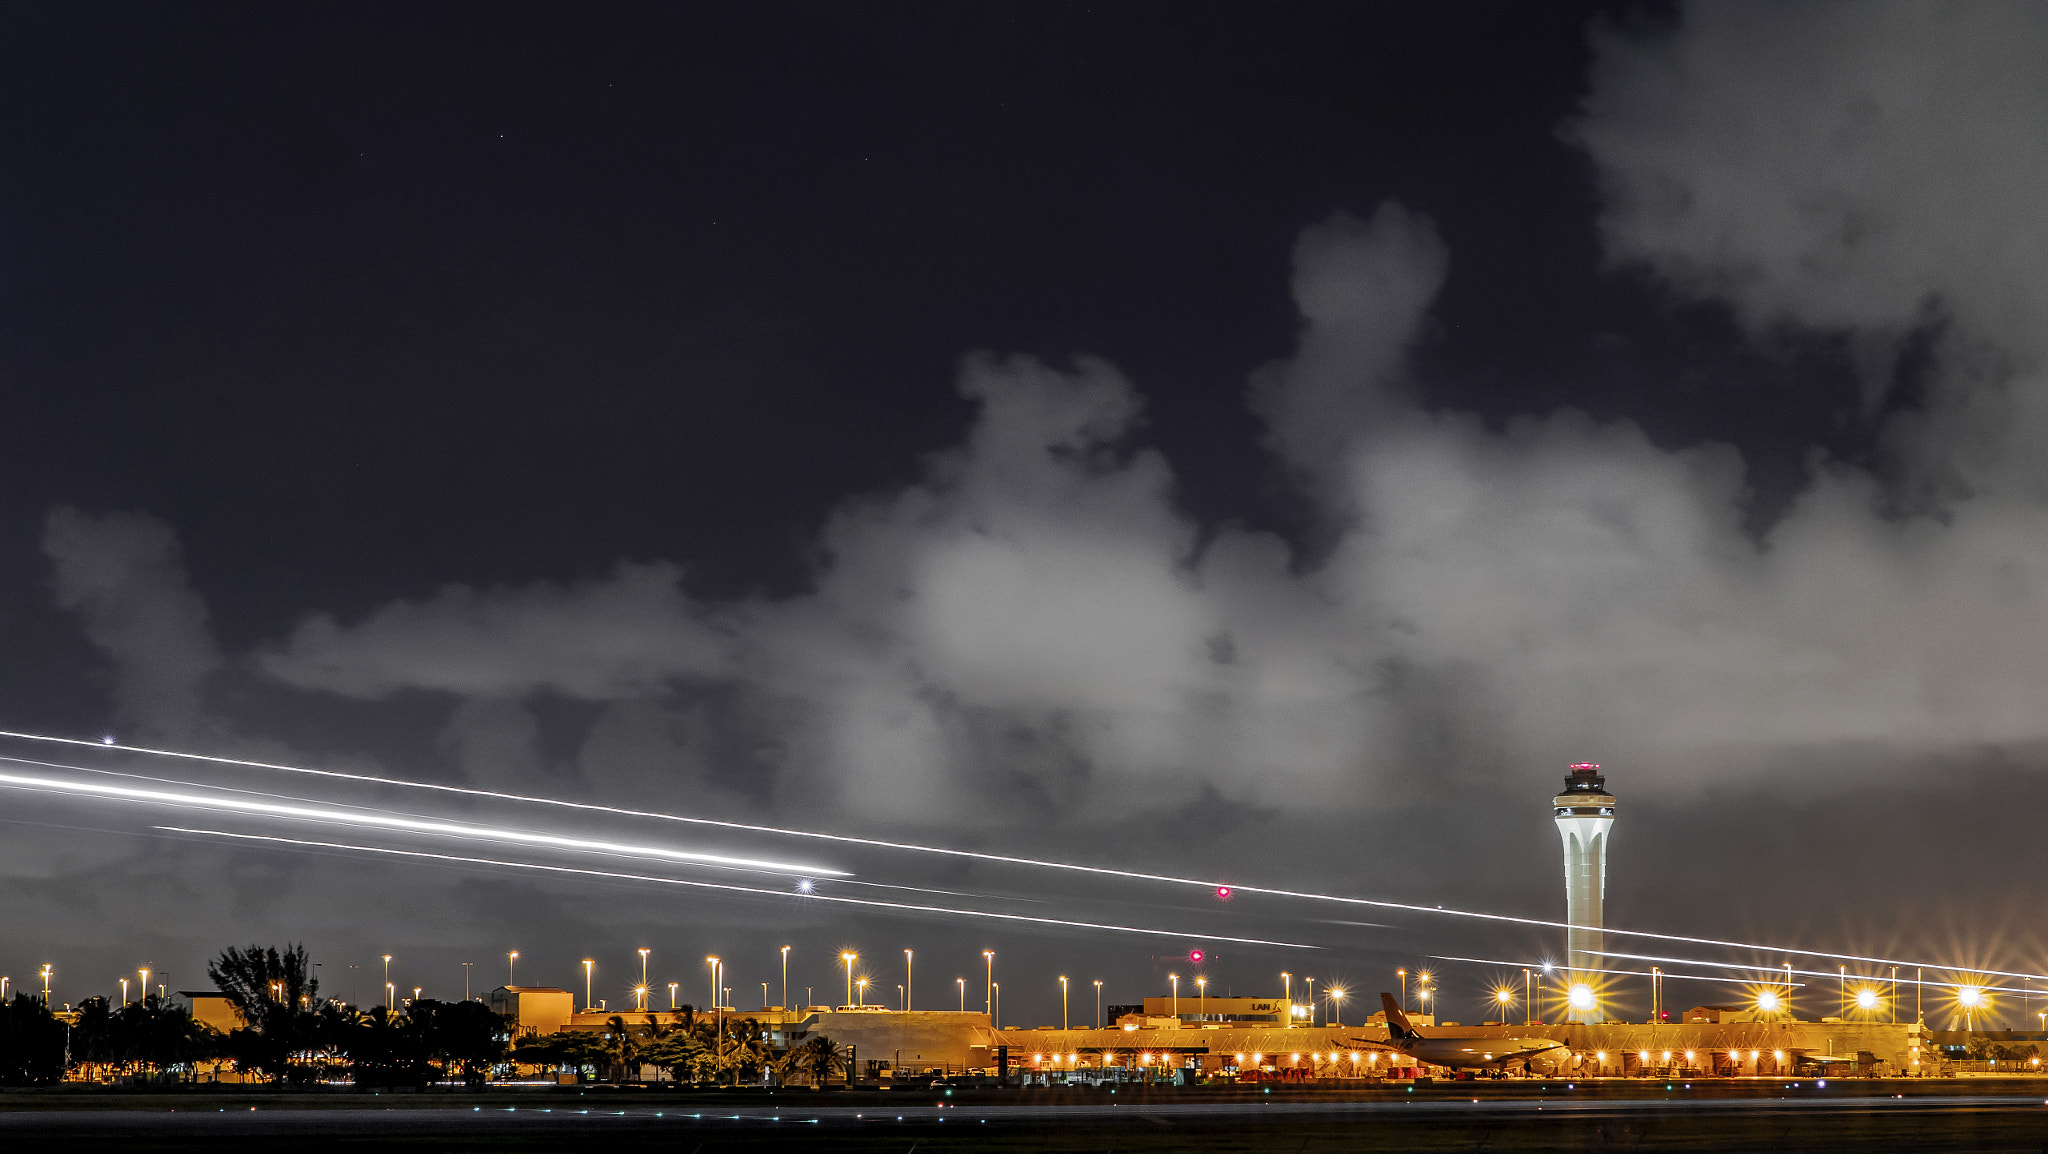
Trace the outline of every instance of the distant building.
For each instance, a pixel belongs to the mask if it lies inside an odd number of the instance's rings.
[[[1568,1021],[1588,1024],[1605,1020],[1595,994],[1600,985],[1596,971],[1602,967],[1602,933],[1607,847],[1615,812],[1615,799],[1607,790],[1598,764],[1584,763],[1572,765],[1563,790],[1553,799],[1554,819],[1562,839],[1568,912],[1567,969]]]
[[[505,1017],[511,1023],[514,1036],[553,1033],[565,1028],[574,1014],[574,994],[558,987],[500,986],[488,994],[488,1003],[493,1012]]]
[[[226,994],[214,990],[200,991],[181,991],[176,994],[188,1001],[193,1019],[226,1035],[244,1024]]]
[[[1284,1027],[1291,1023],[1306,1025],[1305,1007],[1280,999],[1270,998],[1202,996],[1195,994],[1176,997],[1147,997],[1135,1014],[1126,1014],[1112,1023],[1121,1026],[1127,1017],[1170,1022],[1177,1020],[1184,1025],[1195,1026],[1206,1024],[1249,1024]]]

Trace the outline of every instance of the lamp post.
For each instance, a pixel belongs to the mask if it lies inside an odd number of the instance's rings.
[[[1407,1007],[1406,984],[1407,971],[1403,968],[1397,970],[1397,977],[1399,978],[1401,987],[1401,1004],[1404,1009]]]
[[[594,1008],[592,984],[594,969],[594,959],[583,959],[582,964],[586,974],[586,988],[585,1011],[588,1012]]]
[[[906,968],[906,980],[904,986],[903,1006],[905,1011],[909,1011],[912,985],[912,973],[913,951],[909,948],[905,948],[904,952]]]
[[[1652,1022],[1653,1026],[1661,1021],[1661,971],[1659,967],[1653,966],[1652,972],[1653,1002]]]
[[[780,946],[783,997],[782,1006],[785,1011],[789,1009],[788,988],[788,976],[787,967],[790,945]]]
[[[388,981],[385,984],[387,995],[387,1010],[391,1012],[395,1012],[395,985]]]
[[[668,986],[671,1004],[670,1008],[672,1012],[678,1009],[678,993],[679,983],[675,982],[670,982]]]
[[[1177,1009],[1177,1002],[1178,980],[1177,974],[1170,974],[1169,977],[1173,989],[1171,1007],[1171,1015],[1177,1024],[1179,1021]]]
[[[844,951],[840,957],[845,971],[846,987],[846,996],[842,1005],[851,1006],[853,1002],[853,980],[851,972],[851,965],[858,955],[850,951]]]
[[[999,1006],[1000,988],[1000,984],[991,982],[992,991],[992,995],[995,1005]],[[992,1027],[994,1024],[994,1019],[992,1019]],[[999,1015],[999,1010],[994,1012]]]
[[[507,952],[508,964],[508,988],[516,985],[515,976],[515,970],[516,960],[520,956],[517,950]]]
[[[642,973],[640,984],[643,987],[647,985],[648,977],[648,961],[651,949],[642,947],[638,949],[642,966]]]
[[[956,982],[958,987],[960,1003],[960,1012],[965,1014],[964,995],[964,977],[957,977]]]
[[[1346,996],[1346,992],[1340,988],[1334,988],[1326,993],[1332,1002],[1332,1011],[1333,1025],[1341,1028],[1341,1002]]]
[[[141,995],[144,1001],[148,999],[149,976],[151,971],[147,968],[140,968],[138,972],[140,980]],[[0,1004],[5,1002],[4,992],[0,992]]]
[[[46,1008],[50,1001],[51,980],[53,973],[53,965],[45,963],[41,970],[41,975],[43,983],[43,1001]]]
[[[1061,975],[1058,979],[1062,993],[1062,1031],[1070,1030],[1070,1022],[1068,1008],[1069,981],[1066,975]]]
[[[1896,1023],[1897,1003],[1897,979],[1898,967],[1895,965],[1890,967],[1891,973],[1891,996],[1888,1008],[1888,1022]]]
[[[423,987],[415,987],[413,1003],[419,1002],[423,991]]]
[[[471,975],[471,967],[476,963],[470,962],[461,963],[464,970],[465,983],[464,988],[464,1002],[470,1001],[472,996]]]
[[[768,996],[768,983],[764,981],[760,983],[763,992],[762,997],[762,1002],[764,1010],[766,1009],[768,1004],[767,1000]]]
[[[1525,1012],[1525,1025],[1533,1024],[1532,971],[1524,966],[1525,986],[1525,996],[1524,1000]]]
[[[1848,1007],[1848,996],[1846,992],[1846,966],[1841,964],[1838,968],[1839,996],[1840,1007],[1838,1011],[1839,1016],[1846,1019]]]
[[[1313,988],[1315,980],[1311,976],[1305,979],[1308,991],[1306,999],[1310,1012],[1309,1028],[1315,1028],[1315,1011],[1316,1001]]]
[[[1292,1028],[1294,1024],[1293,1004],[1291,997],[1291,974],[1287,972],[1282,972],[1284,996],[1287,1007],[1285,1027]]]
[[[1198,1022],[1206,1022],[1206,976],[1199,975],[1195,978],[1198,986]]]
[[[705,957],[710,976],[713,1007],[716,1013],[722,1006],[722,998],[720,997],[721,961],[719,957],[714,955]]]
[[[124,977],[119,980],[122,992],[121,999],[121,1004],[124,1008],[128,1003],[128,997],[129,979]]]
[[[1105,1027],[1107,1023],[1103,1022],[1102,999],[1103,980],[1094,980],[1093,984],[1095,988],[1096,1000],[1095,1028]]]
[[[987,995],[985,1007],[991,1016],[991,1025],[995,1025],[994,996],[995,987],[992,972],[994,950],[984,949],[983,954],[987,968],[986,974],[987,990]]]
[[[865,975],[856,981],[857,1008],[864,1008],[864,996],[866,987],[869,983],[869,979]]]

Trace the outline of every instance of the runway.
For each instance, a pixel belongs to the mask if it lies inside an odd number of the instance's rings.
[[[1450,1085],[1368,1097],[1239,1095],[1225,1101],[1199,1101],[1153,1092],[1125,1101],[1042,1101],[1014,1092],[956,1104],[917,1091],[863,1095],[861,1101],[822,1102],[812,1093],[783,1101],[592,1103],[629,1092],[585,1094],[574,1104],[557,1100],[444,1105],[437,1095],[339,1095],[313,1106],[301,1095],[280,1095],[276,1106],[237,1093],[231,1101],[172,1101],[77,1110],[51,1096],[0,1095],[0,1140],[13,1150],[89,1142],[96,1148],[169,1150],[290,1148],[311,1151],[375,1145],[442,1149],[710,1151],[815,1145],[840,1150],[1036,1149],[1041,1150],[1291,1150],[1452,1149],[1531,1150],[1619,1148],[1669,1150],[2042,1150],[2048,1137],[2048,1094],[2005,1092],[1870,1093],[1808,1084],[1746,1093],[1628,1086],[1626,1095],[1605,1087],[1536,1094],[1455,1093]]]

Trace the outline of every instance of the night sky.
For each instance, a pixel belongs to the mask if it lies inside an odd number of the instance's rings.
[[[2044,973],[2030,881],[2047,865],[2048,662],[2048,21],[2032,7],[1348,3],[1332,4],[5,5],[0,40],[0,728],[1232,881],[1558,918],[1564,911],[1549,801],[1570,762],[1601,761],[1618,796],[1609,924]],[[1194,931],[1186,938],[1055,932],[162,834],[157,823],[458,853],[444,844],[0,790],[0,974],[58,966],[58,1000],[76,1000],[147,964],[188,988],[222,945],[304,940],[333,984],[391,952],[410,985],[453,996],[465,962],[568,986],[591,956],[619,987],[647,945],[668,980],[703,983],[702,955],[726,956],[741,1007],[790,941],[793,980],[829,1000],[840,948],[886,961],[913,946],[932,1002],[997,948],[1008,1022],[1056,1021],[1058,972],[1135,1002],[1209,932],[1323,946],[1213,948],[1212,986],[1275,994],[1281,969],[1374,992],[1438,953],[1521,961],[1558,954],[1556,934],[1173,889],[509,807],[13,741],[0,754],[537,828],[801,857],[981,908]],[[1439,965],[1462,1017],[1504,967]]]

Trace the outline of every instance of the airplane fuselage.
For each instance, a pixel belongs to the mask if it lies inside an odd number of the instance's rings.
[[[1421,1037],[1391,1043],[1392,1048],[1426,1064],[1455,1068],[1498,1068],[1513,1063],[1561,1057],[1569,1050],[1566,1044],[1549,1038],[1439,1038]]]

